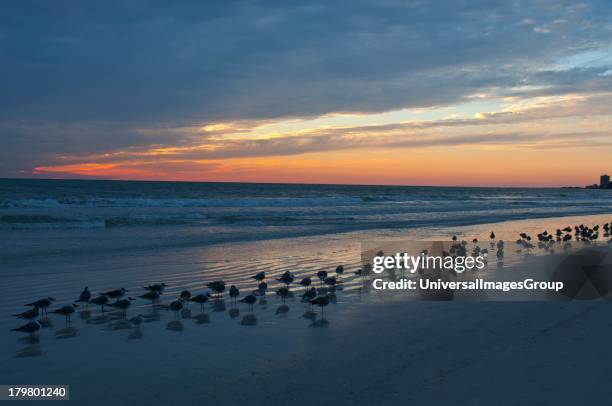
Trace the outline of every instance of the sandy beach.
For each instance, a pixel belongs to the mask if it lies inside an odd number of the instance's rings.
[[[603,347],[612,333],[605,302],[498,303],[492,302],[410,302],[401,295],[372,294],[362,288],[363,280],[353,274],[360,266],[361,241],[403,239],[448,240],[451,235],[485,240],[492,229],[500,239],[512,240],[521,231],[533,232],[569,224],[595,224],[607,222],[610,216],[599,215],[517,221],[444,229],[438,228],[359,232],[163,250],[135,250],[118,254],[93,257],[59,255],[7,261],[1,305],[4,316],[0,319],[3,332],[1,380],[8,383],[71,384],[71,399],[92,404],[174,403],[178,401],[240,404],[255,400],[262,404],[359,403],[396,404],[401,401],[423,402],[434,397],[440,403],[479,404],[489,398],[492,391],[499,395],[499,404],[554,404],[556,400],[580,397],[579,385],[595,397],[604,396],[606,379],[611,373]],[[130,296],[142,295],[145,284],[160,282],[169,284],[162,298],[166,303],[186,288],[195,293],[206,292],[205,282],[221,279],[247,293],[256,286],[251,276],[264,269],[270,281],[289,269],[298,279],[324,269],[331,272],[341,263],[346,269],[336,302],[325,308],[325,325],[303,317],[309,306],[300,301],[302,287],[293,287],[296,296],[287,299],[285,309],[274,291],[278,285],[275,280],[268,295],[254,306],[256,325],[244,325],[248,307],[240,302],[234,307],[227,297],[223,305],[207,304],[204,318],[199,316],[199,305],[190,304],[191,318],[174,317],[170,311],[152,309],[146,300],[138,299],[128,311],[128,318],[140,314],[148,316],[138,331],[118,315],[101,318],[99,308],[78,309],[68,330],[61,315],[49,315],[53,325],[42,329],[39,343],[31,343],[16,333],[8,332],[17,322],[9,315],[26,309],[21,304],[51,295],[59,306],[77,299],[83,285],[98,293],[115,287],[127,287]]]

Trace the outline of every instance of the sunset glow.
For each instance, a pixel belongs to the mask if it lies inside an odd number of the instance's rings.
[[[186,71],[167,78],[154,70],[148,82],[137,73],[152,68],[131,60],[129,49],[143,45],[132,41],[122,56],[130,61],[130,69],[117,70],[118,80],[100,78],[83,85],[77,104],[71,92],[74,84],[56,76],[58,91],[52,104],[44,96],[20,105],[15,92],[14,109],[0,129],[6,135],[8,156],[0,165],[0,176],[223,181],[428,185],[579,186],[595,182],[601,173],[612,171],[606,157],[612,150],[612,56],[608,25],[586,5],[571,7],[550,7],[504,10],[516,17],[497,20],[494,8],[473,19],[458,10],[448,10],[448,20],[435,30],[427,20],[407,22],[391,18],[384,28],[363,27],[358,17],[348,19],[340,37],[349,36],[359,47],[352,49],[342,42],[327,44],[302,40],[300,31],[287,30],[273,40],[267,35],[277,28],[258,24],[247,18],[243,25],[232,23],[226,38],[263,37],[246,49],[221,49],[203,38],[198,47],[177,52],[175,43],[168,51]],[[409,19],[413,12],[428,13],[416,4],[393,10]],[[277,49],[267,41],[280,41],[274,58],[260,57],[258,49]],[[77,38],[105,40],[96,32],[74,33]],[[290,49],[284,51],[281,39],[293,40]],[[563,170],[574,160],[581,161],[571,171]],[[430,36],[432,32],[447,32],[441,38]],[[154,52],[148,57],[164,64]],[[419,24],[426,24],[427,30],[418,31]],[[364,34],[353,38],[351,32]],[[204,76],[199,71],[214,72]]]

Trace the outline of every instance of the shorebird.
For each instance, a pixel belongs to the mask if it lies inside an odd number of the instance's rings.
[[[317,276],[322,284],[322,283],[327,277],[327,271],[322,270],[317,272]]]
[[[27,304],[24,306],[34,306],[40,308],[43,314],[47,314],[47,309],[50,305],[55,299],[51,297],[46,298],[40,299],[32,303]]]
[[[123,288],[118,288],[120,289],[116,289],[108,291],[102,294],[112,299],[118,300],[123,296],[124,296],[127,291],[127,289]]]
[[[279,281],[283,283],[287,286],[293,282],[294,280],[294,276],[288,271],[286,271],[281,277],[277,279]]]
[[[281,296],[282,302],[285,303],[286,298],[289,294],[290,292],[288,288],[289,287],[281,287],[276,291],[277,295]]]
[[[199,303],[201,308],[201,312],[205,311],[204,310],[204,305],[209,299],[209,297],[207,295],[203,294],[199,294],[195,296],[193,296],[188,300],[197,303]]]
[[[101,311],[104,312],[104,305],[108,304],[109,301],[107,296],[101,295],[91,300],[91,303],[102,306],[101,307]]]
[[[160,295],[157,291],[151,290],[138,297],[142,298],[152,301],[150,302],[154,302],[158,300],[160,296]]]
[[[180,298],[184,301],[186,302],[187,301],[191,298],[191,292],[188,290],[183,290],[180,294]]]
[[[239,290],[236,286],[232,285],[231,286],[229,292],[230,297],[232,298],[234,303],[235,303],[237,298],[239,295]]]
[[[92,296],[92,295],[87,286],[86,286],[81,293],[77,302],[83,302],[86,304],[88,304]]]
[[[132,299],[133,298],[129,298],[127,299],[122,299],[117,301],[113,303],[108,304],[108,306],[114,307],[118,309],[122,310],[124,318],[126,314],[126,310],[130,307]]]
[[[42,328],[40,322],[36,321],[32,321],[25,324],[23,325],[14,329],[9,330],[11,331],[28,333],[31,335],[33,335]]]
[[[325,284],[326,284],[330,286],[335,286],[337,282],[337,278],[335,277],[328,277],[324,279]]]
[[[266,273],[264,271],[260,271],[262,272],[259,272],[253,276],[251,277],[254,279],[259,282],[263,281],[265,278],[266,277]]]
[[[264,292],[265,294],[265,291],[268,287],[267,283],[263,281],[258,284],[258,290]]]
[[[53,313],[58,314],[64,315],[66,318],[66,322],[69,323],[71,314],[75,312],[75,308],[78,306],[75,304],[70,304],[72,305],[67,305],[53,311]]]
[[[310,305],[316,305],[320,307],[321,309],[321,315],[322,319],[324,315],[323,312],[324,307],[329,304],[329,298],[326,294],[325,296],[318,296],[313,299],[309,300]]]
[[[214,281],[207,284],[207,287],[211,289],[216,296],[219,297],[222,295],[225,290],[225,282],[223,281]]]
[[[492,231],[491,230],[490,236],[490,240],[493,241],[495,240],[496,236],[494,232]]]
[[[37,318],[40,314],[39,309],[36,305],[31,309],[21,313],[15,314],[13,316],[24,319],[28,319],[29,320]]]
[[[344,267],[342,265],[338,265],[340,266],[337,266],[335,271],[338,277],[341,277],[344,272]]]
[[[311,278],[307,277],[305,277],[298,283],[306,289],[310,286],[312,282]]]
[[[302,301],[306,301],[309,302],[317,296],[317,292],[316,288],[313,287],[305,291],[302,297]],[[312,303],[310,303],[310,307],[312,308]]]
[[[161,294],[167,285],[164,283],[157,283],[159,284],[154,284],[143,287],[145,289],[150,291],[154,291],[160,294]]]
[[[251,311],[253,310],[253,306],[254,304],[257,300],[256,296],[252,294],[250,294],[241,299],[240,301],[247,304],[249,308],[250,312]]]
[[[176,319],[177,317],[178,319],[178,312],[183,308],[183,304],[182,300],[179,299],[177,300],[172,301],[168,307],[168,309],[173,311]]]

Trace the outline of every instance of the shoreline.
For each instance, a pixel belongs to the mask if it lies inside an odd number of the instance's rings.
[[[377,235],[405,233],[412,236],[415,232],[437,229],[450,229],[477,228],[489,225],[493,226],[511,222],[540,221],[581,217],[587,218],[608,216],[612,219],[612,213],[604,211],[591,213],[570,213],[559,216],[545,216],[535,215],[531,216],[517,215],[494,221],[489,218],[476,222],[471,220],[463,222],[458,221],[450,225],[443,226],[439,225],[416,224],[412,227],[348,229],[339,231],[331,231],[322,233],[318,231],[299,233],[287,232],[261,238],[253,235],[238,239],[218,237],[212,240],[205,238],[169,244],[162,244],[142,246],[129,245],[133,240],[126,245],[100,249],[97,243],[93,245],[98,249],[85,246],[72,246],[71,250],[62,250],[58,248],[32,252],[31,244],[26,245],[17,252],[0,254],[0,260],[11,262],[17,262],[26,258],[30,260],[43,257],[61,258],[62,256],[69,255],[74,257],[107,254],[113,254],[117,255],[133,252],[147,253],[174,250],[184,250],[226,245],[255,243],[319,237],[328,238],[356,235],[366,239],[370,235]],[[90,234],[105,234],[109,229],[50,230],[49,230],[0,230],[0,238],[4,234],[11,235],[10,241],[15,241],[19,239],[19,234],[28,240],[32,240],[32,236],[40,238],[39,234],[44,234],[43,237],[47,237],[47,233],[60,244],[62,235],[68,234],[82,244]],[[135,234],[155,230],[146,227],[134,227],[124,230]],[[170,227],[163,230],[165,233],[175,231]],[[53,236],[54,232],[59,236]]]

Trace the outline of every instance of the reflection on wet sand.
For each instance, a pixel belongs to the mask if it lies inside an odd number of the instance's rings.
[[[110,319],[108,315],[104,313],[101,314],[95,317],[88,319],[87,322],[89,324],[103,324],[107,323]]]
[[[210,323],[210,318],[208,314],[204,313],[201,313],[193,317],[196,322],[196,324],[206,324]]]
[[[136,326],[133,330],[128,336],[128,339],[141,339],[143,338],[143,334],[139,326]]]
[[[288,305],[284,304],[283,304],[276,309],[276,315],[285,316],[286,316],[289,311],[290,310]]]
[[[248,326],[256,326],[258,322],[258,321],[255,315],[251,313],[244,316],[241,321],[241,325]]]
[[[45,353],[43,352],[38,344],[32,344],[30,345],[18,350],[16,353],[16,357],[20,358],[33,357],[38,357],[44,355]]]
[[[226,310],[226,306],[224,301],[216,299],[216,300],[213,301],[213,312],[225,312]]]
[[[132,327],[132,323],[130,321],[121,319],[123,320],[121,320],[113,321],[106,326],[105,330],[112,330],[110,331],[123,330],[129,329]]]
[[[240,310],[237,308],[233,308],[229,310],[229,316],[233,319],[234,319],[240,316]]]
[[[320,318],[313,321],[310,325],[310,327],[315,328],[326,327],[329,325],[329,321],[328,320],[324,318]]]
[[[27,344],[35,344],[40,342],[40,337],[37,335],[33,334],[29,334],[29,335],[22,337],[18,338],[18,340],[16,340],[20,343]]]
[[[307,310],[302,316],[304,318],[313,321],[316,319],[317,315],[317,313],[311,310]]]
[[[69,326],[66,327],[56,331],[54,334],[55,338],[61,339],[68,338],[73,338],[78,336],[79,334],[79,330],[73,327]]]
[[[175,331],[180,332],[184,330],[184,326],[181,320],[173,320],[169,322],[168,323],[166,329],[171,331]]]

